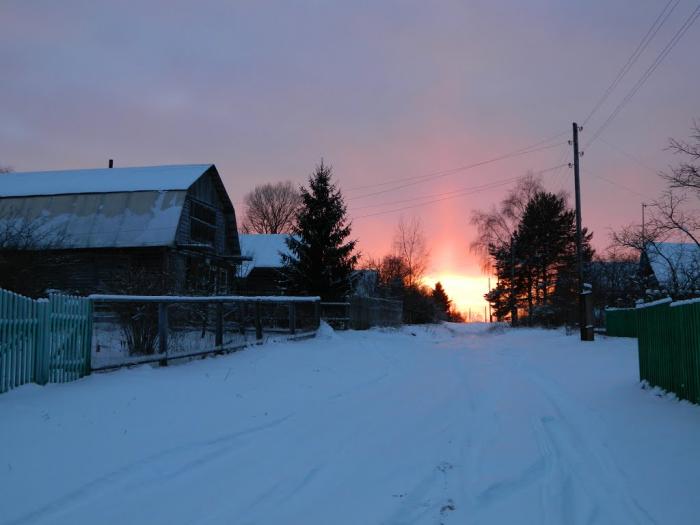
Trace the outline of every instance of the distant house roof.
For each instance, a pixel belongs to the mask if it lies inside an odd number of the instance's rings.
[[[212,173],[220,184],[218,173],[212,164],[167,166],[15,173],[0,175],[0,229],[28,224],[42,242],[61,249],[174,246],[187,191],[204,173]]]
[[[664,242],[660,243],[648,243],[645,251],[652,271],[660,286],[669,289],[687,288],[697,286],[700,279],[700,249],[696,244],[686,243],[675,243]]]
[[[201,176],[214,165],[210,164],[198,164],[196,165],[182,165],[68,170],[57,171],[23,172],[4,174],[0,176],[0,197],[42,196],[53,195],[147,191],[186,190]]]
[[[288,255],[290,253],[285,241],[289,236],[286,234],[239,234],[239,240],[241,248],[241,255],[244,257],[250,257],[251,260],[243,263],[241,270],[243,277],[247,277],[254,268],[281,268],[283,265],[282,254]]]

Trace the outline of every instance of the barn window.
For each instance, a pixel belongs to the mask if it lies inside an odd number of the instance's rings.
[[[197,202],[192,202],[191,211],[191,237],[193,241],[213,245],[215,244],[216,232],[216,218],[217,214],[215,209]]]

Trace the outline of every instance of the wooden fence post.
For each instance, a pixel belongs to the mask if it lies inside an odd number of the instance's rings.
[[[221,349],[223,346],[223,303],[219,301],[216,305],[216,323],[215,342],[215,346]]]
[[[289,311],[289,330],[292,335],[296,334],[296,304],[293,302],[288,303]]]
[[[255,301],[255,320],[256,340],[262,340],[263,335],[262,334],[261,306],[260,300]]]
[[[159,352],[162,357],[160,364],[162,366],[167,366],[168,352],[168,303],[158,303],[158,326],[159,348]]]
[[[320,319],[321,313],[320,304],[320,300],[314,301],[313,308],[314,321],[313,319],[315,329],[318,329],[320,326]]]

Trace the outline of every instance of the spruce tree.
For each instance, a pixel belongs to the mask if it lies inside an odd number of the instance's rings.
[[[564,196],[538,190],[528,201],[515,231],[508,242],[490,246],[489,251],[498,280],[498,286],[486,295],[498,320],[510,317],[513,324],[517,323],[518,311],[526,314],[525,320],[529,323],[557,324],[575,319],[578,286],[577,275],[575,212],[568,207]],[[592,234],[583,228],[583,260],[585,264],[590,263],[593,253],[590,243]]]
[[[285,281],[290,293],[319,296],[324,300],[341,300],[350,292],[350,275],[359,258],[354,252],[356,240],[348,240],[352,228],[346,218],[346,207],[341,193],[331,181],[332,169],[322,162],[309,178],[308,188],[300,188],[302,203],[296,215],[292,235],[286,240],[290,255],[283,255]]]
[[[436,312],[439,319],[444,320],[450,320],[451,316],[451,310],[452,302],[449,298],[441,283],[437,282],[433,291],[432,292],[432,297],[435,304]]]

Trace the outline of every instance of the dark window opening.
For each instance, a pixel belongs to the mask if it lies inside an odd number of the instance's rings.
[[[216,222],[217,215],[216,210],[200,203],[192,202],[191,209],[191,237],[193,241],[208,244],[213,246],[215,244],[216,232]]]

